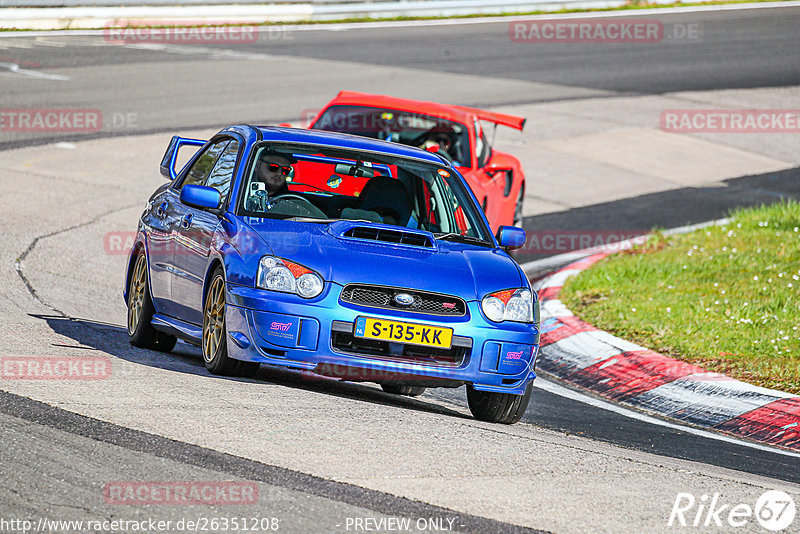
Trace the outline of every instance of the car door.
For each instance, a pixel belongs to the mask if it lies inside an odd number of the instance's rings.
[[[202,295],[211,242],[215,231],[220,222],[219,216],[204,210],[191,207],[180,203],[181,210],[176,231],[175,254],[175,275],[173,279],[172,296],[177,312],[176,317],[186,322],[198,325],[202,325]],[[194,165],[199,167],[196,173],[189,172],[191,183],[213,187],[219,191],[224,205],[228,195],[240,145],[238,141],[229,137],[224,137],[213,144],[209,149]]]
[[[154,198],[143,220],[147,228],[146,237],[150,273],[149,271],[150,292],[156,311],[166,315],[174,315],[175,311],[171,296],[172,277],[174,254],[174,229],[177,219],[175,207],[179,199],[171,187],[165,189]]]

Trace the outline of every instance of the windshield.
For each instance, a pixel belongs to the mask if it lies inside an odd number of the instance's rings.
[[[239,205],[240,214],[253,217],[270,218],[296,218],[312,221],[357,220],[428,231],[447,239],[478,240],[491,243],[491,236],[466,188],[451,169],[422,161],[354,150],[298,144],[265,144],[257,147],[250,167],[246,173]]]
[[[329,106],[317,119],[312,127],[314,129],[354,134],[372,138],[395,142],[427,149],[439,148],[439,153],[451,161],[457,166],[467,166],[470,162],[469,140],[466,126],[446,119],[418,113],[371,107],[346,105]]]

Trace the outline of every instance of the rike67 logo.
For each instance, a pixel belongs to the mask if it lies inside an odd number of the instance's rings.
[[[731,528],[745,527],[755,521],[764,529],[775,532],[789,528],[794,521],[796,513],[796,505],[792,496],[780,490],[770,490],[761,495],[753,506],[746,503],[731,504],[725,502],[718,492],[710,496],[705,494],[698,499],[693,494],[679,492],[673,505],[668,522],[668,526],[709,528],[707,527],[717,527],[727,531]]]

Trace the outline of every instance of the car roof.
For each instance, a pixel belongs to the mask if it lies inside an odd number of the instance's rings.
[[[427,101],[423,101],[352,91],[342,91],[327,105],[355,105],[394,109],[398,111],[417,112],[465,124],[469,124],[473,117],[477,116],[479,119],[521,130],[525,127],[526,118],[469,107],[443,104]]]
[[[250,126],[260,133],[260,138],[264,141],[313,144],[323,145],[331,147],[369,151],[387,155],[421,160],[442,166],[451,166],[446,160],[425,150],[401,144],[373,139],[355,135],[317,130],[270,126]]]

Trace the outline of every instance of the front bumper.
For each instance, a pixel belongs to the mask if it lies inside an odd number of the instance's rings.
[[[340,301],[342,286],[327,282],[324,293],[313,299],[304,299],[296,295],[251,288],[228,283],[226,319],[228,335],[228,355],[234,359],[308,370],[320,374],[353,381],[404,382],[427,386],[457,386],[467,382],[479,390],[518,394],[523,394],[529,382],[535,378],[534,369],[539,347],[539,332],[535,325],[509,322],[498,324],[489,322],[481,312],[477,301],[467,301],[467,314],[461,317],[437,316],[391,309],[374,308]],[[384,342],[366,342],[353,336],[353,326],[358,316],[363,316],[452,328],[454,335],[452,349],[425,349],[415,346]]]

